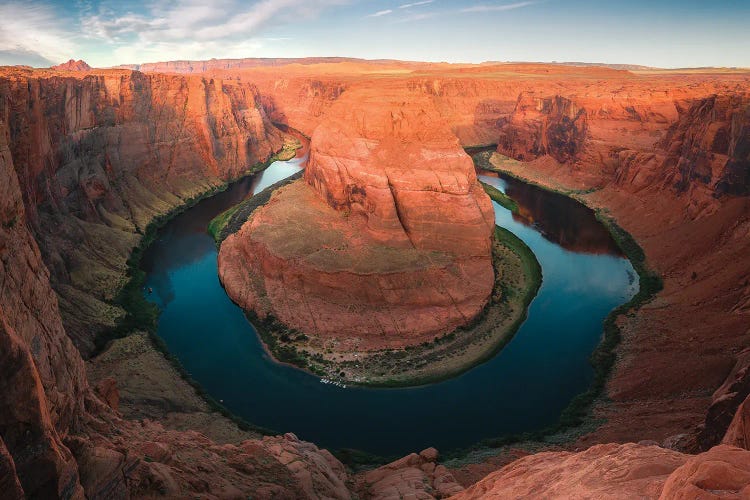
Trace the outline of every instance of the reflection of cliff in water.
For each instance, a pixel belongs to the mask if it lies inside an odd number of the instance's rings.
[[[516,201],[519,207],[518,213],[513,214],[513,219],[525,225],[537,228],[546,239],[570,251],[593,254],[607,254],[621,256],[621,251],[606,228],[597,220],[593,211],[580,203],[566,196],[541,189],[495,172],[481,171],[482,175],[499,178],[504,182],[506,194]]]

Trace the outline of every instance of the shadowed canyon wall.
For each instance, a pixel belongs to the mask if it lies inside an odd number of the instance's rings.
[[[0,484],[5,498],[138,498],[155,494],[178,497],[206,494],[235,497],[253,493],[265,498],[349,498],[344,467],[328,453],[291,435],[219,445],[199,433],[171,431],[152,421],[133,422],[121,419],[117,412],[117,389],[110,384],[107,398],[103,399],[89,387],[83,360],[68,334],[86,351],[93,339],[88,318],[62,323],[60,306],[68,298],[74,311],[99,298],[96,291],[75,280],[78,264],[108,271],[121,281],[126,257],[150,219],[180,205],[186,199],[238,175],[282,145],[282,134],[267,122],[251,87],[222,89],[221,83],[195,78],[149,76],[121,71],[83,77],[9,69],[0,80],[0,421]],[[77,253],[89,259],[84,264],[68,259]],[[80,286],[72,297],[64,287]],[[119,245],[114,252],[106,253],[113,244]]]
[[[249,85],[226,86],[219,80],[180,76],[150,75],[126,71],[101,71],[95,74],[61,76],[51,73],[13,71],[0,82],[0,112],[8,134],[9,151],[17,173],[29,221],[51,273],[53,286],[59,294],[66,329],[84,356],[92,353],[95,334],[112,326],[123,312],[109,303],[123,283],[128,253],[138,242],[150,221],[232,178],[237,177],[281,147],[282,134],[268,123],[255,88]]]

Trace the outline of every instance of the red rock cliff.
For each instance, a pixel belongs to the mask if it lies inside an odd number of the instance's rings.
[[[150,220],[241,173],[269,156],[281,146],[282,134],[268,122],[255,87],[248,84],[225,85],[221,80],[196,77],[149,75],[127,71],[109,71],[63,76],[50,72],[10,70],[0,80],[0,114],[5,120],[9,136],[9,152],[13,158],[29,220],[51,272],[53,285],[61,298],[61,307],[69,335],[84,354],[92,352],[94,335],[112,325],[121,312],[107,304],[122,283],[126,259]]]
[[[82,422],[87,384],[82,360],[64,331],[58,312],[57,298],[49,283],[49,274],[42,261],[38,247],[28,229],[26,215],[9,145],[10,135],[6,116],[0,115],[0,447],[6,451],[14,473],[4,477],[18,477],[18,485],[28,496],[81,498],[83,493],[78,481],[77,466],[71,452],[61,443],[70,432]],[[13,497],[12,488],[3,492]]]
[[[219,258],[220,274],[228,293],[241,305],[264,316],[269,313],[302,332],[362,342],[361,349],[418,343],[470,321],[485,305],[494,281],[489,249],[494,217],[490,202],[477,181],[471,161],[427,97],[397,89],[380,89],[377,93],[349,90],[333,105],[313,135],[309,164],[305,173],[305,183],[285,188],[265,207],[256,212],[240,231],[223,242]]]
[[[157,495],[179,498],[207,495],[243,498],[250,494],[278,498],[351,498],[345,483],[348,475],[341,464],[328,452],[289,435],[220,445],[194,431],[177,433],[151,421],[133,422],[123,420],[89,388],[83,360],[63,328],[56,295],[50,285],[50,276],[31,231],[17,173],[26,171],[14,163],[14,152],[34,150],[37,145],[18,141],[11,146],[14,135],[9,124],[18,127],[25,115],[12,116],[6,100],[0,116],[0,486],[3,498],[15,499],[28,498],[139,498]],[[36,217],[44,217],[41,206]],[[38,224],[37,231],[50,227]]]

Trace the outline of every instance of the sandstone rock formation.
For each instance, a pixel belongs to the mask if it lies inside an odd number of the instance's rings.
[[[265,158],[282,142],[268,115],[311,134],[337,105],[346,108],[346,94],[366,96],[383,85],[400,88],[437,120],[443,120],[464,145],[497,142],[502,135],[519,138],[500,147],[501,152],[533,161],[518,165],[516,173],[556,189],[587,191],[585,203],[605,209],[643,245],[650,264],[664,277],[664,289],[653,302],[620,319],[623,340],[607,391],[610,401],[594,409],[607,423],[578,441],[582,447],[603,442],[648,439],[678,443],[674,435],[705,436],[704,449],[723,439],[726,444],[694,457],[647,445],[598,445],[581,452],[532,455],[496,472],[458,498],[494,493],[551,492],[621,498],[636,495],[674,497],[748,496],[748,453],[732,446],[747,446],[747,418],[746,385],[750,305],[748,171],[748,76],[744,74],[647,74],[643,77],[610,70],[537,65],[466,68],[415,66],[411,73],[380,64],[377,75],[313,64],[300,70],[227,70],[187,77],[123,71],[62,72],[3,68],[0,79],[0,489],[6,497],[221,496],[346,497],[353,486],[341,465],[325,452],[290,435],[220,444],[194,432],[177,431],[156,422],[123,420],[115,413],[117,389],[105,383],[91,390],[76,345],[84,354],[92,349],[92,337],[122,314],[107,303],[123,277],[126,257],[150,220]],[[327,149],[319,148],[320,167],[302,193],[338,222],[348,206],[363,229],[371,216],[378,236],[406,245],[410,232],[425,234],[427,225],[417,216],[398,231],[383,188],[373,204],[355,188],[362,179],[339,183],[331,168],[359,159],[361,150],[375,145],[379,127],[351,109],[356,133],[342,132],[349,145],[339,162],[324,159]],[[450,475],[430,456],[408,458],[379,472],[360,494],[417,493],[417,485],[454,487]],[[406,181],[394,182],[393,207],[415,179],[400,171]],[[347,122],[333,121],[328,132],[338,134]],[[391,178],[384,169],[373,169],[373,180]],[[379,125],[405,121],[397,113]],[[470,173],[449,187],[464,186]],[[331,205],[318,195],[331,193]]]
[[[78,60],[70,59],[69,61],[51,67],[50,70],[63,71],[67,71],[84,72],[92,70],[91,66],[89,66],[86,62],[82,60]]]
[[[74,75],[8,69],[0,81],[0,120],[21,186],[30,225],[41,246],[43,258],[50,270],[53,285],[58,294],[68,333],[85,357],[94,351],[94,336],[113,326],[123,312],[109,303],[124,283],[125,261],[152,219],[241,174],[282,147],[282,133],[270,125],[260,104],[260,99],[253,85],[224,85],[220,80],[178,76],[148,75],[127,71],[100,71]]]
[[[494,282],[489,250],[494,219],[491,203],[477,181],[471,161],[427,99],[417,94],[403,95],[403,89],[386,89],[376,94],[349,90],[337,101],[313,135],[309,162],[304,181],[279,190],[266,207],[257,210],[240,231],[223,242],[219,258],[220,277],[229,295],[244,308],[255,311],[262,317],[270,314],[291,327],[308,334],[357,342],[360,349],[393,347],[422,342],[470,321],[484,307]]]
[[[429,448],[419,453],[413,453],[396,461],[362,475],[358,487],[363,493],[366,498],[382,500],[393,500],[403,498],[427,499],[440,498],[447,498],[462,491],[463,487],[457,483],[454,477],[446,467],[437,463],[438,453],[434,448]]]
[[[693,457],[655,446],[629,443],[624,445],[610,444],[598,445],[577,453],[538,453],[518,460],[496,472],[452,498],[458,500],[481,498],[491,499],[514,498],[561,498],[600,499],[655,498],[667,499],[688,498],[746,498],[750,491],[750,451],[728,446],[718,446],[705,453]]]
[[[72,455],[62,442],[72,428],[80,424],[84,410],[84,397],[87,387],[83,362],[64,331],[58,312],[57,298],[49,285],[49,274],[42,261],[37,244],[28,230],[25,211],[9,145],[10,135],[4,123],[0,123],[0,438],[3,456],[11,459],[4,469],[13,471],[25,493],[42,497],[82,497],[83,492],[78,482],[77,466]]]
[[[30,227],[51,254],[61,250],[50,242],[73,244],[72,238],[87,234],[89,241],[75,241],[84,256],[89,244],[104,245],[107,241],[95,241],[116,219],[100,215],[127,202],[134,212],[139,199],[120,184],[125,176],[138,183],[138,172],[128,174],[128,165],[164,183],[151,184],[163,192],[169,185],[170,173],[149,172],[137,151],[151,151],[148,142],[136,145],[136,151],[121,158],[115,154],[123,144],[108,139],[144,127],[137,123],[127,124],[133,113],[151,113],[142,101],[129,108],[122,93],[115,107],[108,99],[100,100],[115,83],[131,84],[143,75],[115,73],[114,83],[104,76],[82,79],[39,78],[39,72],[13,72],[0,80],[0,310],[0,484],[5,497],[82,498],[139,497],[160,494],[182,497],[208,493],[227,496],[245,496],[249,493],[284,498],[348,498],[345,469],[331,455],[291,436],[245,441],[237,445],[219,445],[195,432],[166,431],[159,423],[123,421],[115,412],[118,394],[111,383],[97,385],[96,392],[89,387],[82,358],[67,335],[59,311],[57,296],[50,286],[52,279]],[[79,183],[61,187],[59,180],[71,168],[77,175],[85,171],[110,184],[101,197],[89,198]],[[207,175],[197,158],[192,164],[202,167],[193,177],[176,176],[176,185],[191,178],[199,183],[230,176],[231,168],[241,171],[241,164],[214,162],[229,167]],[[122,122],[96,126],[99,111],[114,107],[123,113]],[[175,152],[201,146],[178,134],[166,150]],[[131,224],[130,230],[120,232],[132,235],[134,221],[145,225],[154,212],[145,211],[139,220],[131,211],[120,222]],[[48,218],[63,221],[78,220],[72,233],[69,226],[50,225]],[[278,137],[272,129],[261,128],[262,137]],[[107,264],[101,253],[93,252],[94,263]],[[261,149],[248,154],[263,154]],[[121,258],[127,257],[127,245]]]
[[[734,446],[746,449],[750,449],[750,396],[748,396],[738,408],[733,417],[722,440],[723,444]]]
[[[576,158],[582,148],[587,131],[587,113],[585,108],[580,108],[571,100],[559,95],[552,97],[542,97],[524,92],[519,97],[514,111],[506,124],[501,127],[498,148],[519,160],[529,160],[548,155],[563,163]]]

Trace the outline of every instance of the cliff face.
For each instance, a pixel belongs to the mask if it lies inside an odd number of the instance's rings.
[[[490,202],[477,182],[472,163],[428,99],[418,94],[405,94],[403,89],[382,89],[377,93],[349,90],[332,106],[314,133],[304,182],[282,189],[264,208],[257,210],[241,230],[223,243],[219,258],[220,276],[231,298],[262,316],[270,314],[302,332],[358,343],[360,349],[391,347],[421,342],[472,320],[485,304],[491,290],[493,274],[490,258],[490,235],[495,222]]]
[[[117,390],[113,384],[98,394],[89,388],[83,360],[63,328],[56,295],[49,283],[51,278],[31,229],[45,245],[72,237],[63,226],[54,233],[46,218],[64,221],[78,219],[84,235],[94,239],[111,219],[99,219],[96,211],[109,201],[137,203],[137,199],[118,198],[128,191],[118,191],[122,177],[131,176],[157,188],[156,180],[180,182],[218,182],[219,175],[201,170],[190,173],[187,166],[174,163],[179,174],[152,172],[147,162],[155,153],[123,158],[117,154],[131,138],[125,133],[145,126],[153,103],[134,100],[133,106],[142,110],[144,123],[131,123],[125,117],[135,109],[120,109],[124,123],[97,126],[100,108],[111,109],[110,100],[79,99],[93,89],[105,93],[106,79],[71,80],[54,77],[47,80],[3,80],[0,121],[0,485],[5,498],[121,498],[160,495],[183,498],[207,493],[235,497],[250,494],[278,498],[349,498],[344,467],[327,452],[291,436],[249,440],[233,445],[219,445],[196,432],[175,432],[150,421],[132,422],[121,419],[116,412]],[[191,137],[178,134],[168,150],[188,160],[191,152],[200,151]],[[98,174],[101,182],[112,182],[94,198],[85,188],[82,172]],[[233,162],[214,161],[224,179],[230,176]],[[76,182],[62,183],[68,171],[74,170]],[[136,151],[149,151],[158,145],[136,144]],[[70,92],[78,98],[56,101]],[[98,264],[102,254],[93,254],[91,261]],[[66,156],[66,146],[79,153]],[[97,164],[97,160],[109,162],[109,168]],[[37,112],[22,113],[24,105]],[[129,221],[133,226],[137,219],[131,213]],[[103,140],[114,135],[122,141]],[[24,201],[33,209],[27,212]]]
[[[83,362],[65,333],[58,313],[57,299],[49,284],[49,275],[42,261],[38,247],[28,229],[26,215],[9,145],[10,136],[6,116],[0,115],[0,395],[0,442],[10,463],[11,476],[6,468],[4,478],[18,478],[18,483],[28,495],[44,497],[83,497],[78,480],[77,467],[72,455],[62,442],[72,429],[80,424],[84,409],[84,397],[87,387]]]
[[[6,122],[10,150],[31,226],[40,244],[60,301],[66,329],[84,355],[92,352],[94,335],[113,324],[122,312],[107,303],[123,283],[126,259],[149,221],[229,179],[237,177],[280,147],[283,135],[268,123],[255,88],[250,85],[225,85],[219,80],[179,76],[151,75],[122,71],[107,71],[62,77],[53,73],[10,71],[0,81],[0,111]]]
[[[660,145],[668,151],[668,157],[663,168],[677,170],[676,187],[682,191],[688,190],[696,182],[706,185],[718,195],[729,194],[742,196],[750,194],[750,96],[739,94],[712,96],[695,100],[681,110],[679,119],[670,129],[665,139]]]
[[[605,99],[601,95],[575,94],[570,90],[564,94],[550,95],[543,91],[522,92],[511,115],[500,120],[498,151],[513,158],[527,162],[546,157],[579,170],[574,176],[586,174],[601,186],[614,180],[628,191],[637,191],[657,183],[672,191],[703,191],[712,196],[725,194],[744,195],[748,193],[750,165],[748,161],[748,129],[750,104],[746,88],[716,88],[690,94],[665,94],[650,90],[636,86],[623,100]]]
[[[498,149],[508,152],[510,156],[520,160],[532,160],[548,154],[562,163],[575,159],[580,152],[587,134],[587,113],[585,108],[579,108],[573,101],[559,95],[552,97],[537,97],[525,92],[519,96],[514,112],[501,127]]]

